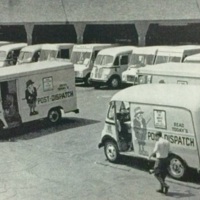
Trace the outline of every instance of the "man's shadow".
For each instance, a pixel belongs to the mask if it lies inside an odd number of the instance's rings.
[[[166,196],[175,198],[179,199],[177,198],[185,198],[190,199],[190,197],[194,196],[196,196],[189,191],[191,190],[186,190],[185,192],[173,191],[171,192],[170,190],[166,195]]]

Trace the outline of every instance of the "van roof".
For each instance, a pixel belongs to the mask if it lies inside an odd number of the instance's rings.
[[[157,50],[158,50],[160,46],[148,46],[146,47],[141,47],[135,48],[133,51],[133,55],[134,53],[139,54],[155,54]]]
[[[107,43],[93,43],[89,44],[80,44],[74,45],[74,49],[93,49],[95,47],[108,47],[113,45],[115,44]]]
[[[142,68],[139,68],[137,73],[140,74],[156,75],[173,76],[177,76],[192,77],[196,77],[200,78],[200,65],[196,63],[176,63],[170,62],[172,63],[165,63],[154,65],[148,65]]]
[[[13,44],[8,44],[0,47],[0,51],[7,51],[14,50],[19,48],[23,48],[23,47],[27,46],[27,43],[11,43]]]
[[[56,50],[60,47],[72,48],[74,45],[73,43],[53,43],[55,44],[51,43],[53,44],[44,44],[42,45],[42,49]]]
[[[184,51],[195,50],[200,49],[200,45],[183,45],[179,46],[170,46],[160,47],[158,51],[159,53],[163,52],[170,53],[183,53]]]
[[[143,85],[132,86],[130,87],[122,90],[117,93],[113,96],[111,100],[114,101],[124,101],[138,103],[145,104],[158,105],[171,106],[187,108],[187,109],[195,111],[195,110],[200,109],[200,92],[196,92],[200,90],[200,86],[198,85],[189,85],[173,84],[175,85],[169,84],[145,84]]]
[[[54,61],[50,60],[52,61],[46,61],[31,63],[20,65],[11,66],[5,67],[0,68],[0,81],[9,79],[9,80],[20,77],[21,76],[26,76],[29,74],[31,75],[37,73],[37,74],[40,73],[47,72],[53,70],[58,70],[58,67],[69,68],[73,68],[73,66],[71,62],[63,61],[62,60],[58,61]]]
[[[122,53],[130,52],[135,51],[133,50],[139,47],[131,46],[120,46],[118,47],[113,47],[104,49],[99,52],[98,55],[110,55],[114,56],[119,54]]]
[[[26,52],[24,51],[30,52],[34,52],[41,49],[42,48],[42,44],[37,44],[33,45],[29,45],[25,47],[22,48],[21,51]]]
[[[0,41],[0,46],[7,45],[7,44],[11,44],[13,42],[5,41]]]

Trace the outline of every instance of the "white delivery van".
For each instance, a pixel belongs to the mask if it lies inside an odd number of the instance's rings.
[[[12,43],[14,42],[6,41],[0,41],[0,46],[1,46],[7,45]]]
[[[25,47],[21,49],[17,62],[17,64],[22,64],[34,62],[37,62],[40,56],[42,45],[43,44],[36,44],[34,45],[30,45]]]
[[[69,60],[71,56],[72,50],[72,49],[74,45],[73,43],[59,43],[53,44],[54,43],[50,44],[46,44],[42,45],[42,47],[39,60],[40,61],[56,59],[65,59]]]
[[[200,85],[200,65],[196,63],[161,63],[163,64],[159,64],[151,66],[150,65],[145,67],[146,68],[140,68],[137,73],[139,78],[139,84],[154,83],[179,84],[195,84]]]
[[[197,54],[189,56],[184,59],[184,63],[200,63],[200,53]]]
[[[22,65],[17,65],[14,67],[0,68],[0,116],[1,128],[10,128],[18,126],[22,123],[40,119],[44,118],[48,118],[50,122],[55,123],[59,121],[61,117],[61,110],[65,113],[69,112],[73,112],[78,113],[77,104],[75,85],[75,76],[73,64],[69,62],[59,61],[46,61],[42,62],[31,63]]]
[[[143,67],[147,65],[153,65],[155,60],[156,54],[159,47],[160,46],[151,46],[147,47],[141,47],[134,49],[134,50],[131,56],[128,69],[122,73],[122,82],[126,84],[129,84],[134,85],[132,84],[137,84],[137,69],[141,67]]]
[[[17,59],[20,53],[20,50],[24,47],[28,45],[25,43],[14,43],[12,44],[8,44],[0,47],[0,67],[8,66],[13,65],[15,65],[17,63]]]
[[[155,60],[155,64],[165,63],[170,62],[183,62],[186,57],[192,55],[199,53],[200,53],[200,45],[184,45],[180,46],[176,46],[166,47],[160,48],[157,52],[156,58]]]
[[[130,87],[120,91],[113,96],[110,103],[106,117],[105,124],[102,133],[99,148],[104,146],[104,151],[107,158],[110,162],[116,162],[120,155],[126,155],[144,158],[147,158],[153,151],[155,144],[155,134],[157,131],[161,131],[164,138],[166,138],[170,143],[170,152],[169,161],[170,159],[169,174],[176,179],[182,179],[187,174],[189,167],[195,168],[200,170],[200,117],[200,92],[200,86],[194,85],[188,85],[152,84],[144,84]]]
[[[90,85],[89,79],[94,63],[95,59],[97,55],[100,50],[114,46],[117,46],[114,44],[101,44],[96,43],[92,44],[86,44],[74,45],[71,58],[71,62],[73,63],[75,68],[76,82],[83,82],[87,85]]]
[[[116,47],[105,49],[99,52],[95,61],[94,66],[91,73],[90,80],[92,84],[95,88],[99,88],[102,85],[106,85],[112,88],[117,88],[121,85],[122,81],[122,73],[127,70],[129,62],[130,57],[132,53],[137,47],[131,46],[123,46],[119,47]]]

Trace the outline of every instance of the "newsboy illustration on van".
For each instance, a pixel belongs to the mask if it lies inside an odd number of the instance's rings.
[[[26,83],[25,97],[28,105],[29,105],[30,111],[30,116],[38,114],[39,113],[35,110],[36,108],[37,92],[37,91],[36,87],[34,87],[34,82],[32,80],[28,80]]]
[[[136,107],[134,110],[134,114],[133,127],[135,134],[135,136],[137,140],[139,147],[139,154],[143,154],[144,155],[148,154],[145,150],[145,143],[147,131],[146,126],[147,125],[146,121],[143,116],[143,112],[140,107]]]

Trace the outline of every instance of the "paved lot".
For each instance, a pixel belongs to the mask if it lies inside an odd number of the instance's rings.
[[[191,179],[187,182],[180,182],[170,179],[166,179],[170,185],[170,190],[168,196],[161,195],[155,192],[158,186],[157,182],[153,176],[148,174],[148,163],[139,159],[134,159],[125,157],[120,164],[112,164],[106,161],[103,150],[97,148],[98,143],[103,126],[108,103],[111,97],[118,90],[106,90],[108,89],[94,90],[94,88],[78,86],[77,90],[80,113],[66,115],[58,126],[52,126],[43,121],[39,121],[32,123],[28,123],[16,131],[11,133],[8,137],[1,139],[0,148],[0,200],[5,200],[9,199],[18,200],[68,200],[72,199],[79,200],[98,200],[102,199],[111,200],[152,199],[156,200],[165,199],[182,199],[199,200],[200,190],[200,182],[196,174],[191,174]]]

